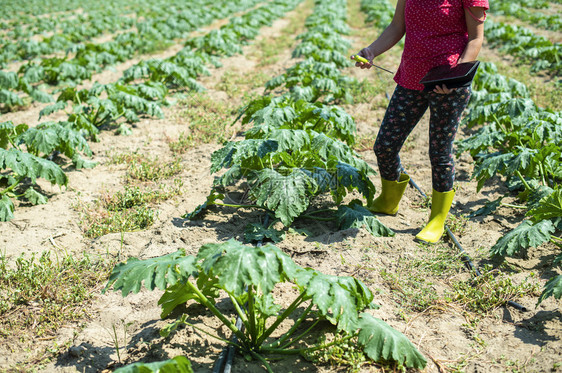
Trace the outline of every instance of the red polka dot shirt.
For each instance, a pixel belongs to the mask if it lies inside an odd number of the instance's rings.
[[[464,8],[473,7],[482,7],[489,10],[488,0],[406,0],[405,7],[405,22],[406,34],[403,54],[399,68],[394,78],[397,84],[409,89],[423,90],[424,86],[419,82],[432,67],[445,64],[455,65],[468,43],[468,36]]]

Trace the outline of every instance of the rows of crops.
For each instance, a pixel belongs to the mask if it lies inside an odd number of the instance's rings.
[[[149,53],[171,44],[174,40],[183,39],[198,28],[207,25],[216,20],[225,18],[236,12],[245,10],[260,2],[256,0],[250,0],[235,2],[218,2],[203,0],[197,3],[191,3],[179,2],[176,8],[177,12],[170,14],[165,7],[161,7],[161,13],[155,15],[148,20],[138,23],[135,30],[119,33],[110,41],[99,43],[76,43],[67,49],[67,55],[62,57],[43,58],[38,61],[31,61],[21,66],[17,72],[3,72],[0,76],[0,104],[4,105],[6,110],[11,110],[32,101],[47,102],[52,101],[52,97],[42,86],[56,86],[60,89],[61,85],[69,85],[74,86],[84,81],[92,78],[92,74],[100,72],[115,64],[127,61],[138,55]]]
[[[350,98],[350,91],[357,82],[343,75],[341,69],[350,65],[346,52],[351,45],[341,36],[348,33],[346,1],[316,0],[313,14],[306,19],[307,31],[296,38],[302,41],[293,51],[293,58],[308,57],[265,84],[266,95],[248,103],[243,110],[242,122],[254,124],[244,134],[245,140],[228,142],[224,147],[213,153],[211,172],[227,169],[215,182],[207,201],[185,217],[199,219],[211,206],[250,207],[262,209],[278,220],[287,226],[309,209],[315,197],[329,192],[339,208],[333,212],[340,228],[364,227],[375,236],[395,234],[384,226],[358,201],[345,205],[340,205],[347,193],[356,190],[368,200],[372,200],[375,190],[368,177],[374,171],[349,148],[355,142],[355,122],[346,112],[334,104]],[[232,240],[222,244],[203,245],[196,256],[188,256],[183,251],[148,260],[131,259],[115,268],[108,284],[125,296],[131,292],[138,292],[143,284],[151,290],[157,287],[166,291],[158,303],[162,305],[162,317],[169,315],[175,307],[191,299],[209,309],[237,338],[236,346],[243,353],[262,362],[272,372],[264,356],[279,354],[303,354],[351,339],[355,340],[373,360],[395,361],[407,367],[424,368],[426,360],[405,337],[382,321],[363,312],[373,300],[373,295],[363,283],[351,277],[329,276],[310,268],[304,269],[298,266],[278,248],[272,245],[253,247]],[[322,319],[334,323],[340,335],[334,343],[309,348],[296,344]],[[219,297],[211,288],[226,291],[244,325],[243,330],[231,322],[208,300]],[[287,310],[279,314],[281,308],[271,293],[276,284],[289,281],[298,287],[299,293]],[[226,197],[222,192],[230,185],[240,189],[242,180],[249,184],[249,204],[239,205],[218,202]],[[246,239],[251,242],[267,237],[275,240],[283,235],[269,226],[250,224],[246,229]],[[270,343],[264,343],[299,307],[307,307],[290,330]],[[165,335],[184,324],[190,325],[187,315],[183,315],[166,328]],[[296,335],[297,329],[304,320],[314,315],[315,321],[305,334]],[[186,363],[181,358],[161,362],[159,366],[177,366]],[[188,280],[191,275],[198,279],[195,285]],[[272,268],[266,272],[255,271],[260,268]],[[271,317],[274,324],[265,327]],[[278,89],[282,94],[267,93]]]
[[[185,43],[185,48],[170,58],[143,61],[126,70],[118,82],[101,85],[96,82],[90,89],[65,88],[60,92],[56,103],[46,107],[40,113],[40,117],[69,108],[67,120],[56,122],[44,122],[32,128],[25,124],[0,123],[0,164],[7,172],[2,176],[7,185],[0,192],[0,221],[7,221],[13,218],[14,198],[37,204],[47,203],[47,197],[39,191],[35,184],[36,178],[42,178],[61,187],[67,185],[67,178],[60,166],[48,159],[55,151],[69,158],[77,169],[96,166],[82,157],[91,154],[87,140],[96,139],[99,131],[117,127],[118,133],[127,134],[130,130],[126,123],[139,122],[139,116],[149,116],[164,117],[160,106],[167,105],[167,97],[172,89],[175,93],[180,89],[202,90],[202,86],[195,79],[204,74],[210,74],[204,64],[220,65],[219,57],[241,52],[241,47],[258,34],[259,28],[270,23],[287,11],[287,2],[273,2],[232,19],[230,23],[203,36],[188,39]],[[229,9],[230,14],[255,5],[255,1],[228,8],[219,3],[214,3],[217,9]]]
[[[375,197],[374,170],[353,148],[357,140],[355,119],[342,107],[351,104],[362,83],[346,74],[350,63],[349,20],[346,0],[315,0],[313,14],[305,20],[306,31],[297,36],[298,44],[291,53],[296,63],[264,84],[264,95],[244,103],[237,118],[244,126],[243,139],[226,142],[211,155],[210,173],[216,177],[205,201],[182,217],[188,220],[200,220],[222,208],[252,210],[267,216],[266,225],[251,223],[246,226],[243,243],[234,240],[201,246],[196,256],[181,251],[145,260],[130,259],[114,268],[105,290],[113,289],[125,296],[145,288],[165,291],[159,301],[163,318],[170,316],[176,308],[192,300],[202,306],[237,339],[227,340],[213,333],[213,337],[238,349],[247,359],[257,361],[272,371],[270,356],[292,354],[305,355],[343,343],[352,343],[373,361],[393,362],[400,368],[424,369],[427,360],[404,335],[365,311],[376,307],[372,291],[357,278],[328,275],[314,269],[301,267],[275,245],[247,246],[263,240],[282,241],[294,222],[310,220],[331,221],[337,229],[364,229],[376,238],[396,235],[365,207]],[[148,0],[141,3],[128,0],[84,4],[79,0],[66,2],[32,1],[17,7],[11,2],[0,0],[0,6],[13,16],[0,15],[0,85],[0,111],[21,112],[31,104],[45,103],[38,120],[58,113],[67,119],[58,121],[43,121],[36,125],[0,121],[0,223],[14,219],[18,204],[48,204],[48,194],[41,189],[39,179],[63,188],[68,185],[68,171],[95,167],[89,142],[99,140],[100,130],[130,135],[133,124],[144,118],[163,118],[172,94],[206,90],[199,80],[221,65],[221,58],[243,53],[243,47],[255,39],[263,28],[296,7],[302,0],[195,1]],[[553,270],[536,304],[550,297],[562,298],[562,275],[557,274],[562,265],[562,165],[562,113],[536,106],[525,84],[499,74],[495,64],[483,62],[473,84],[474,91],[463,124],[472,130],[470,136],[457,142],[458,155],[468,152],[473,158],[478,189],[504,181],[512,194],[491,201],[470,216],[488,215],[505,206],[525,211],[525,219],[491,246],[490,256],[505,258],[542,245],[554,245],[558,251],[546,264]],[[560,76],[561,46],[524,28],[487,20],[486,29],[487,43],[535,71]],[[560,29],[559,18],[524,11],[530,7],[544,10],[548,2],[537,0],[512,6],[503,2],[496,11],[553,31]],[[109,84],[91,83],[95,74],[178,43],[184,48],[171,57],[142,59],[124,71],[118,80]],[[395,8],[386,1],[362,0],[360,6],[368,23],[389,24]],[[166,370],[191,372],[189,360],[181,356],[164,362],[131,364],[119,370],[123,372]],[[334,340],[309,347],[302,342],[321,321],[329,321],[337,330]],[[284,310],[272,290],[287,283],[296,290],[296,296]],[[239,326],[215,304],[226,293],[244,327]],[[185,313],[160,331],[162,336],[172,335],[182,324],[195,327]],[[229,22],[217,29],[206,30],[212,23],[228,18]],[[517,195],[520,205],[506,204],[503,200]],[[109,35],[112,40],[99,42],[95,38]],[[289,327],[282,329],[289,319],[297,320]]]
[[[508,183],[511,191],[518,192],[519,199],[524,205],[528,218],[498,241],[491,249],[491,254],[499,257],[513,256],[522,251],[549,242],[557,245],[562,249],[559,233],[562,229],[562,189],[559,182],[562,177],[562,112],[555,112],[539,107],[530,99],[527,87],[522,83],[499,74],[495,65],[490,63],[484,63],[474,82],[475,91],[469,105],[469,112],[463,123],[470,127],[481,126],[473,135],[458,143],[458,153],[469,152],[475,161],[475,169],[472,177],[477,179],[479,190],[488,181],[498,175],[504,176]],[[562,276],[558,275],[550,279],[538,301],[553,295],[560,299],[562,292]],[[471,216],[491,214],[502,205],[503,195],[475,212]],[[555,266],[560,265],[562,258],[562,251],[549,264]]]

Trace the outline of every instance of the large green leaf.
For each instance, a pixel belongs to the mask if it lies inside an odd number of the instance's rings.
[[[229,241],[217,244],[213,243],[202,246],[197,256],[197,260],[202,260],[201,267],[204,273],[217,278],[217,286],[231,294],[238,297],[246,293],[246,287],[253,286],[260,294],[269,294],[277,283],[294,278],[298,266],[277,247],[270,244],[259,247],[246,246],[234,240]]]
[[[29,187],[24,194],[24,197],[34,205],[45,204],[49,201],[48,200],[46,196],[38,192],[31,187]]]
[[[187,301],[194,299],[200,302],[199,295],[194,292],[192,287],[187,285],[188,284],[179,282],[167,287],[164,293],[159,300],[158,303],[162,308],[161,317],[164,318],[170,314],[177,306],[186,304]],[[216,287],[217,279],[209,276],[203,272],[198,272],[196,284],[200,292],[208,298],[215,299],[219,296],[218,288]]]
[[[373,201],[375,193],[375,186],[365,173],[352,165],[338,161],[335,167],[337,180],[336,188],[331,190],[333,196],[336,203],[340,203],[346,194],[346,191],[351,192],[355,189],[364,196],[369,204]]]
[[[376,318],[366,313],[362,313],[359,322],[360,333],[359,331],[358,343],[363,346],[365,352],[369,357],[375,361],[396,361],[408,368],[423,369],[427,363],[426,359],[404,335],[390,326],[382,320]]]
[[[559,275],[552,278],[546,283],[545,288],[537,301],[537,305],[541,303],[545,299],[553,295],[556,299],[560,299],[562,296],[562,275]]]
[[[278,144],[275,140],[253,139],[248,139],[241,141],[227,143],[224,147],[214,152],[211,156],[211,173],[214,173],[223,168],[228,168],[234,165],[244,165],[245,167],[255,165],[256,169],[261,162],[262,164],[262,158],[266,157],[266,155],[278,149]]]
[[[512,256],[519,251],[531,247],[536,247],[550,240],[551,234],[555,231],[553,223],[549,220],[544,220],[534,224],[528,220],[524,220],[521,224],[501,238],[497,242],[490,250],[492,255],[503,256]]]
[[[360,202],[356,201],[351,203],[347,206],[339,206],[336,215],[339,227],[342,230],[352,228],[364,228],[375,237],[385,237],[394,236],[395,233],[378,220],[376,216],[372,214],[369,210],[362,206]]]
[[[278,150],[291,152],[299,150],[310,146],[310,137],[308,133],[304,130],[282,129],[276,129],[269,133],[266,137],[270,140],[275,140],[278,144]]]
[[[14,218],[13,211],[14,211],[14,207],[13,203],[9,197],[3,194],[0,200],[0,220],[1,222],[5,222],[10,220]]]
[[[0,169],[10,169],[19,176],[28,177],[30,178],[33,184],[38,177],[44,178],[53,184],[55,184],[63,186],[67,184],[68,179],[64,172],[56,163],[13,148],[8,150],[2,149],[0,147]]]
[[[260,242],[266,239],[273,241],[275,243],[279,242],[283,240],[286,232],[277,230],[271,227],[265,227],[259,223],[250,223],[245,227],[244,234],[244,242],[249,243]]]
[[[306,173],[301,170],[294,170],[288,175],[283,175],[272,169],[268,168],[255,172],[255,182],[252,184],[250,192],[257,204],[275,212],[275,217],[279,218],[285,226],[289,226],[294,220],[308,208],[310,202],[309,197],[315,194],[317,189],[316,182]]]
[[[495,212],[501,205],[504,196],[501,196],[495,200],[491,201],[487,201],[484,205],[484,206],[469,214],[468,217],[471,218],[478,216],[486,216],[490,214]]]
[[[185,356],[178,356],[172,359],[164,361],[149,363],[145,363],[139,362],[122,367],[115,370],[115,373],[193,373],[190,361]]]
[[[155,258],[140,260],[136,258],[131,258],[125,263],[121,263],[114,267],[104,291],[113,286],[114,291],[121,290],[123,296],[127,296],[130,292],[139,293],[143,283],[147,289],[152,290],[156,287],[162,290],[179,282],[183,282],[187,281],[189,277],[198,272],[195,262],[195,257],[191,256],[187,256],[183,250],[179,251]]]
[[[338,330],[344,330],[351,333],[358,329],[359,312],[367,308],[372,306],[373,296],[370,290],[360,281],[352,277],[336,276],[323,274],[315,270],[309,268],[298,271],[295,282],[316,307],[321,315],[327,317],[331,322],[337,326]]]
[[[542,220],[553,219],[558,217],[562,217],[562,188],[556,190],[547,197],[541,199],[538,206],[530,210],[527,214],[534,222],[538,222]]]
[[[65,109],[67,105],[66,101],[59,101],[54,104],[47,106],[40,111],[39,114],[39,119],[40,121],[43,116],[47,116],[58,111],[63,110]]]

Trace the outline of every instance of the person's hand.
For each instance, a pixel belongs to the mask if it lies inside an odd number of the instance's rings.
[[[367,48],[363,48],[359,53],[356,54],[366,59],[371,62],[376,56]],[[355,65],[356,67],[360,67],[362,69],[370,69],[372,66],[372,64],[368,64],[363,62],[357,61],[356,61]],[[355,59],[354,55],[350,57],[353,59]]]
[[[455,89],[455,88],[450,89],[444,84],[440,86],[438,85],[434,88],[433,92],[440,94],[448,94],[452,93]]]

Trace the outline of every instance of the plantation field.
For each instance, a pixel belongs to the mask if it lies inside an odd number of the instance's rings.
[[[524,13],[491,10],[473,97],[457,136],[456,196],[447,225],[465,251],[464,255],[449,236],[433,246],[414,242],[414,237],[428,219],[430,199],[408,186],[396,216],[375,216],[362,208],[381,188],[372,146],[395,84],[387,71],[355,69],[347,57],[369,44],[390,20],[394,3],[367,0],[181,1],[169,0],[121,1],[85,5],[82,1],[31,3],[19,9],[2,0],[0,6],[14,11],[0,19],[0,372],[108,372],[139,362],[150,363],[186,356],[194,372],[210,372],[232,334],[237,314],[242,308],[250,345],[258,340],[266,346],[234,356],[233,372],[325,372],[427,371],[431,372],[562,372],[562,189],[562,83],[559,21],[562,6],[558,1],[521,3]],[[401,155],[404,168],[423,192],[431,193],[427,113],[404,145]],[[398,68],[402,45],[397,45],[374,62],[394,72]],[[291,339],[302,354],[279,353]],[[279,326],[272,321],[294,306],[294,311]],[[198,275],[198,280],[189,290],[184,280]],[[512,26],[526,36],[514,42]],[[480,276],[466,266],[468,256]],[[260,324],[261,316],[274,316]]]

